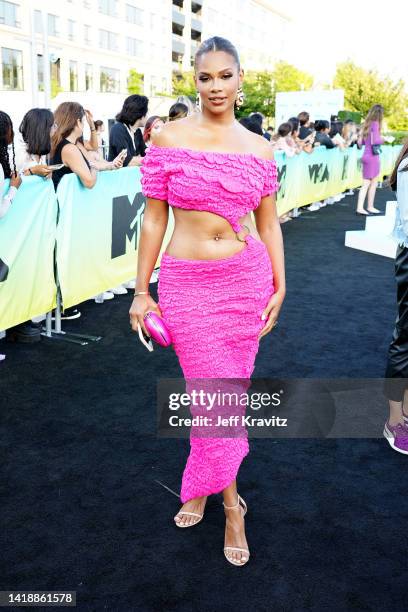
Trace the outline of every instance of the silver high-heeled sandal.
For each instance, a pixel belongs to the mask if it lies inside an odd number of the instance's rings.
[[[195,521],[189,524],[181,524],[181,523],[174,520],[175,523],[177,527],[184,528],[191,527],[197,524],[203,519],[204,513],[202,514],[197,513],[188,511],[184,511],[180,510],[175,516],[174,519],[178,516],[182,517],[182,515],[186,515],[198,517]]]
[[[224,554],[227,560],[233,565],[240,566],[244,565],[248,562],[250,554],[248,549],[239,547],[225,546],[225,539],[224,541]],[[224,508],[229,509],[239,509],[241,512],[241,507],[243,510],[243,518],[247,512],[247,506],[245,502],[242,497],[238,494],[238,500],[236,504],[232,506],[226,506],[224,502],[223,503]],[[228,556],[227,551],[239,551],[247,553],[248,557],[244,560],[236,560]]]

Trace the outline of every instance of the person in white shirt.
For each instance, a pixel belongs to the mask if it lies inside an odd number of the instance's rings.
[[[52,172],[47,165],[47,157],[50,152],[51,144],[51,138],[54,128],[54,119],[53,114],[49,109],[37,108],[33,108],[25,114],[19,128],[20,136],[16,144],[16,153],[15,158],[17,171],[26,176],[35,174],[44,178],[51,178]]]
[[[15,164],[14,139],[14,134],[12,122],[8,114],[4,112],[0,111],[0,218],[4,217],[8,211],[17,192],[17,190],[21,183],[21,179],[17,173]],[[4,184],[4,180],[10,178],[10,186],[8,191],[3,198]],[[11,144],[12,152],[11,160],[8,152]]]

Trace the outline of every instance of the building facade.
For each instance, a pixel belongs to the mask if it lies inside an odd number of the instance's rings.
[[[171,94],[173,71],[191,70],[194,54],[201,41],[216,34],[230,39],[238,48],[244,69],[257,70],[270,68],[274,61],[283,57],[289,18],[274,10],[273,5],[269,0],[9,0],[0,0],[0,43],[1,63],[0,84],[1,108],[19,120],[27,109],[36,106],[48,106],[53,108],[64,99],[78,100],[102,119],[115,115],[128,91],[128,80],[132,69],[143,76],[141,87],[143,93],[151,98],[150,112],[160,114],[170,101],[155,94]]]

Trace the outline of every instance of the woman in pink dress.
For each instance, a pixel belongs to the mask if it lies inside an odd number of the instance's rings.
[[[364,144],[365,146],[362,158],[363,172],[363,184],[359,193],[356,214],[365,215],[372,213],[376,214],[382,212],[374,207],[374,201],[380,169],[380,155],[374,152],[376,145],[384,144],[384,140],[381,136],[381,127],[384,111],[382,105],[376,104],[370,110],[363,126],[362,137],[360,144]],[[364,202],[367,194],[367,211],[364,210]]]
[[[196,389],[199,379],[203,388],[215,390],[222,380],[223,389],[246,390],[249,386],[260,339],[275,326],[285,293],[283,241],[276,209],[277,171],[272,150],[266,139],[247,130],[235,118],[234,109],[242,100],[243,73],[235,47],[226,39],[214,37],[202,43],[195,56],[195,79],[202,111],[168,124],[154,137],[142,163],[142,189],[147,200],[139,246],[137,285],[130,313],[132,327],[136,332],[138,323],[144,330],[143,313],[152,309],[162,317],[170,332],[188,389]],[[202,520],[208,494],[222,493],[226,522],[224,538],[224,553],[228,561],[241,566],[250,558],[243,519],[248,506],[237,492],[236,478],[241,462],[249,451],[246,427],[229,428],[228,435],[203,435],[203,428],[192,426],[190,433],[190,453],[183,474],[180,498],[183,504],[174,519],[177,527],[190,527]],[[148,295],[149,279],[160,251],[168,220],[168,206],[173,208],[176,228],[162,256],[158,288],[159,304]],[[209,415],[204,405],[190,409],[193,415]],[[243,407],[235,407],[239,416]],[[250,218],[253,210],[256,224]]]

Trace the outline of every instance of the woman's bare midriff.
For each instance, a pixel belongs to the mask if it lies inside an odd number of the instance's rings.
[[[237,235],[228,221],[219,215],[203,211],[185,210],[173,207],[175,223],[174,230],[165,252],[174,257],[182,259],[201,259],[203,260],[228,258],[248,247],[243,239],[248,233],[248,229],[244,228],[238,234],[241,241],[237,239]],[[259,241],[261,240],[251,217],[250,213],[238,219],[240,225],[246,225],[249,229],[249,234]]]

